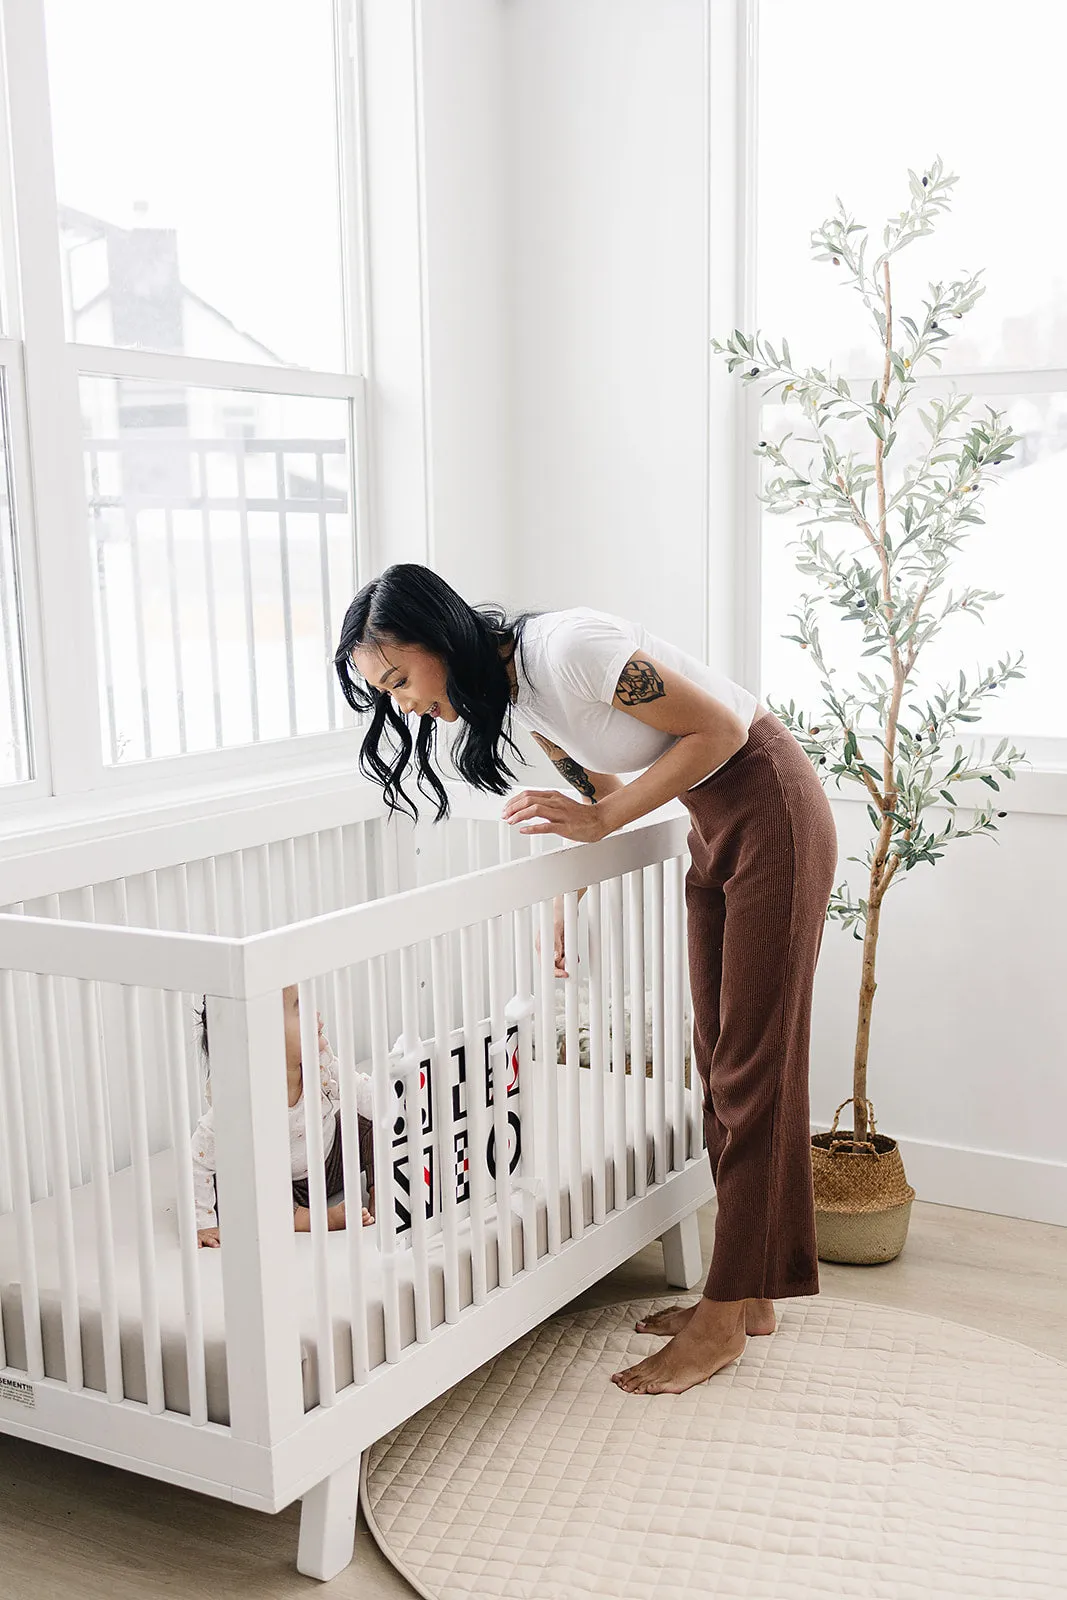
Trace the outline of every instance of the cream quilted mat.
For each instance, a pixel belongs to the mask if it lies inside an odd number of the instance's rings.
[[[1010,1341],[932,1317],[826,1297],[780,1302],[777,1334],[750,1339],[741,1360],[685,1396],[628,1397],[609,1382],[609,1375],[663,1343],[632,1331],[636,1318],[678,1301],[674,1298],[633,1302],[553,1317],[373,1447],[364,1461],[363,1507],[388,1559],[429,1600],[506,1596],[511,1600],[682,1600],[792,1600],[848,1596],[860,1600],[1061,1599],[1067,1594],[1067,1365]]]

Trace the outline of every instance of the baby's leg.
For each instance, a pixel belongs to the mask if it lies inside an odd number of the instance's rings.
[[[359,1115],[358,1120],[360,1162],[362,1171],[366,1178],[368,1189],[368,1203],[363,1212],[364,1225],[375,1220],[375,1187],[373,1125],[370,1119]]]

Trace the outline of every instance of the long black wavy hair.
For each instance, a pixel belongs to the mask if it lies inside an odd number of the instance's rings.
[[[434,717],[422,715],[414,743],[407,718],[396,709],[390,693],[367,683],[351,664],[351,651],[365,645],[418,645],[444,659],[448,699],[463,725],[450,756],[461,777],[476,789],[504,795],[515,778],[502,753],[510,750],[521,763],[523,756],[511,736],[511,688],[506,664],[518,651],[521,664],[522,631],[530,612],[511,619],[497,606],[472,607],[436,573],[419,563],[395,563],[359,591],[346,612],[334,660],[344,698],[356,712],[373,714],[360,751],[360,771],[382,786],[390,814],[400,808],[418,819],[418,805],[405,791],[402,782],[414,755],[418,790],[436,803],[436,822],[449,815],[450,801],[433,763],[437,729]],[[388,728],[387,755],[380,746]]]

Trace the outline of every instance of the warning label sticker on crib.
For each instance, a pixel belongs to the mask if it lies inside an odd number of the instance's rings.
[[[30,1408],[35,1408],[35,1397],[33,1385],[29,1383],[0,1376],[0,1401],[4,1400]]]

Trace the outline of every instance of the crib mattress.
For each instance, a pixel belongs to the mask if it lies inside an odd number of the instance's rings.
[[[151,1157],[150,1170],[165,1404],[170,1411],[190,1413],[173,1151],[165,1150]],[[131,1399],[147,1402],[136,1228],[136,1203],[132,1169],[127,1168],[109,1177],[114,1237],[124,1392]],[[105,1377],[92,1183],[72,1192],[85,1387],[104,1392]],[[50,1197],[33,1205],[45,1372],[51,1378],[65,1379],[55,1202]],[[198,1252],[203,1315],[208,1416],[212,1422],[229,1422],[221,1261],[223,1248]],[[15,1217],[0,1216],[0,1306],[9,1366],[25,1370],[25,1348]],[[294,1297],[298,1305],[305,1410],[318,1404],[318,1385],[313,1253],[310,1235],[297,1235]],[[343,1231],[327,1236],[334,1317],[334,1358],[338,1388],[352,1382],[348,1244]],[[366,1230],[364,1252],[369,1360],[372,1367],[385,1359],[385,1328],[377,1229]],[[402,1249],[397,1256],[402,1344],[415,1341],[412,1251]],[[429,1240],[431,1325],[444,1323],[443,1251],[439,1234]],[[473,1303],[469,1224],[460,1229],[460,1305]],[[499,1284],[495,1221],[487,1220],[486,1272],[489,1289]],[[592,1157],[583,1147],[583,1194],[586,1225],[592,1221]],[[591,1073],[579,1073],[582,1129],[588,1129],[592,1100]],[[634,1194],[634,1142],[627,1105],[627,1191]],[[547,1250],[547,1210],[542,1199],[538,1206],[538,1251]],[[521,1218],[513,1216],[513,1262],[522,1263]],[[561,1094],[561,1148],[566,1151],[569,1128]],[[570,1238],[569,1203],[563,1196],[562,1238]],[[605,1163],[608,1204],[613,1204],[610,1151]],[[651,1174],[652,1140],[649,1133],[645,1164]],[[646,1127],[652,1126],[650,1081]],[[671,1160],[669,1128],[666,1160]]]

